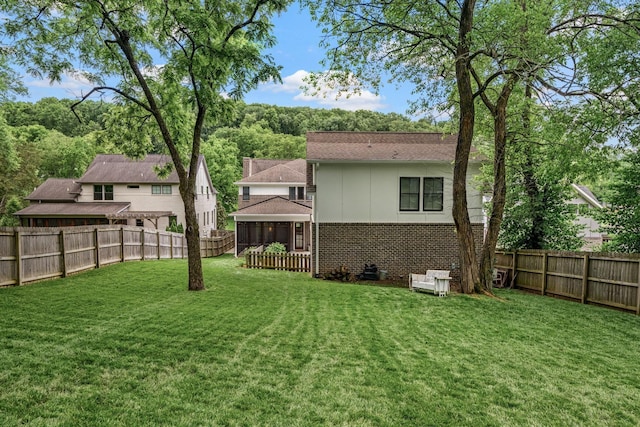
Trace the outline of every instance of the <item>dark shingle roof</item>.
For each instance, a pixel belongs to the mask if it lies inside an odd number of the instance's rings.
[[[451,135],[438,133],[410,132],[307,132],[307,161],[442,161],[449,162],[454,160],[457,141],[457,135]]]
[[[305,183],[306,179],[306,160],[302,159],[297,159],[295,160],[290,160],[283,163],[276,164],[259,172],[252,171],[251,175],[246,177],[236,183]]]
[[[47,201],[74,202],[81,190],[81,185],[73,179],[49,178],[42,184],[35,189],[26,199],[32,201]]]
[[[33,204],[15,213],[18,216],[104,216],[119,213],[127,209],[131,204],[127,202],[88,202],[84,203],[39,203]]]
[[[280,196],[275,196],[273,197],[255,204],[248,206],[230,214],[230,216],[239,215],[309,215],[313,212],[309,202],[305,201],[292,201]]]
[[[172,160],[170,156],[164,155],[149,155],[142,159],[138,160],[130,159],[122,155],[106,154],[99,154],[90,165],[85,173],[78,181],[81,183],[125,183],[131,184],[150,183],[160,183],[171,184],[180,182],[177,174],[174,169],[166,179],[160,179],[157,175],[154,168],[157,166],[163,166],[168,163],[172,165]]]

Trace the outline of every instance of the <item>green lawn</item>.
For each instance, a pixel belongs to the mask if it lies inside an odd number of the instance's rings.
[[[0,425],[129,426],[189,426],[228,425],[299,426],[556,425],[565,426],[640,425],[640,318],[626,313],[510,291],[499,292],[500,299],[459,295],[440,298],[403,289],[327,282],[311,279],[303,274],[242,269],[239,261],[227,256],[203,260],[208,290],[194,294],[186,291],[186,260],[154,261],[119,264],[68,278],[17,288],[0,289],[0,363]]]

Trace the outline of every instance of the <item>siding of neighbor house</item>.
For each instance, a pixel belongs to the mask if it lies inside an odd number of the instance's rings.
[[[318,191],[315,196],[315,215],[318,222],[348,223],[369,222],[392,223],[453,223],[452,210],[452,168],[450,164],[439,163],[421,164],[384,164],[324,163],[317,168],[315,180]],[[443,200],[443,211],[426,211],[408,212],[399,210],[399,183],[401,177],[444,177]],[[472,222],[483,223],[482,198],[479,192],[469,191],[469,214]],[[469,170],[468,188],[472,188],[471,176],[479,172],[479,166],[471,163]]]
[[[98,155],[81,179],[73,182],[74,192],[79,192],[76,202],[69,196],[69,212],[64,215],[55,215],[54,204],[41,203],[43,208],[50,206],[54,217],[81,217],[87,206],[113,205],[119,203],[129,204],[128,209],[117,212],[124,214],[131,213],[131,218],[119,219],[119,223],[136,226],[136,211],[143,220],[144,214],[164,214],[157,221],[157,229],[164,230],[169,224],[169,218],[165,215],[170,212],[176,216],[178,224],[186,225],[184,206],[180,195],[177,175],[174,170],[165,180],[158,177],[153,168],[157,164],[164,164],[167,160],[166,156],[150,155],[139,161],[132,160],[120,155]],[[208,236],[216,227],[216,207],[217,193],[211,182],[204,157],[199,158],[196,180],[196,197],[195,204],[201,236]],[[39,195],[43,192],[55,195],[59,193],[64,194],[71,184],[63,180],[51,180],[42,185],[42,191],[35,190],[30,197],[33,204],[40,197],[46,197],[47,194]],[[94,187],[96,185],[113,185],[113,200],[94,200]],[[147,227],[156,226],[156,221],[149,219],[142,224]],[[161,190],[159,194],[153,194],[152,186],[160,186]],[[51,187],[58,184],[66,190],[62,192]],[[103,212],[96,221],[107,221]],[[47,218],[47,212],[42,212],[38,217]],[[168,185],[171,189],[170,194],[165,190]]]

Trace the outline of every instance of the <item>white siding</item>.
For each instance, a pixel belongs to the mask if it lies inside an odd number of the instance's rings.
[[[443,163],[401,164],[383,164],[323,163],[316,169],[316,178],[315,214],[317,222],[361,222],[416,223],[420,222],[437,223],[453,223],[452,211],[452,165]],[[399,208],[399,185],[400,177],[444,177],[443,211],[435,212],[401,212]],[[472,222],[482,222],[482,200],[481,193],[473,187],[470,179],[472,173],[478,173],[479,167],[474,164],[469,167],[468,192],[469,214]]]
[[[213,188],[209,187],[209,182],[204,164],[201,164],[198,170],[196,178],[196,192],[197,196],[195,202],[196,211],[199,221],[200,235],[205,236],[210,235],[210,231],[217,229],[217,223],[216,202],[217,198],[216,194],[213,194]]]
[[[152,184],[134,184],[140,188],[131,188],[126,184],[114,184],[114,202],[127,202],[131,204],[129,211],[171,211],[177,216],[177,223],[186,226],[184,206],[179,191],[178,184],[172,184],[171,194],[152,194]],[[200,234],[204,236],[209,235],[210,230],[216,229],[216,196],[209,186],[205,168],[201,165],[196,178],[196,212],[199,218]],[[93,202],[93,184],[84,184],[77,202]],[[169,218],[159,218],[158,223],[158,229],[163,230],[169,225]],[[129,220],[129,225],[135,225],[135,219]],[[152,227],[151,223],[146,220],[145,227]],[[153,185],[170,185],[161,182]],[[207,211],[209,213],[207,222]]]
[[[250,187],[250,196],[278,196],[289,197],[289,187],[293,186],[297,187],[306,185],[303,183],[296,183],[298,184],[276,185],[257,185],[253,184],[251,185],[239,184],[239,190],[238,195],[242,197],[242,191],[243,187]]]

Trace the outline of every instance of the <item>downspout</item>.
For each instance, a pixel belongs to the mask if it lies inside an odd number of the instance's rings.
[[[314,261],[315,265],[315,274],[319,274],[319,229],[318,216],[316,211],[318,191],[317,187],[316,172],[319,166],[316,162],[313,166],[313,184],[316,185],[315,192],[313,199],[313,207],[312,212],[315,229],[315,235],[311,238],[315,237],[315,243],[314,247],[315,257]]]

